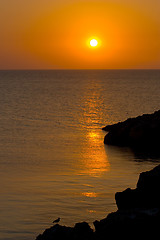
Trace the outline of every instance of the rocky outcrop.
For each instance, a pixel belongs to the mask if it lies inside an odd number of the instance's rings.
[[[50,228],[45,230],[43,234],[41,234],[35,239],[38,240],[58,240],[62,239],[69,240],[83,240],[81,239],[88,240],[92,240],[94,239],[94,235],[93,231],[90,227],[88,223],[84,222],[80,222],[82,223],[76,223],[74,227],[70,227],[62,226],[58,224],[55,225]]]
[[[159,235],[160,217],[160,165],[150,171],[144,172],[140,174],[136,189],[129,189],[129,188],[122,192],[119,192],[115,194],[116,203],[119,211],[110,214],[103,220],[94,222],[95,228],[96,239],[107,239],[107,235],[111,238],[117,238],[121,237],[127,239],[134,239],[132,238],[140,239],[140,238],[144,239],[150,237],[154,240]]]
[[[61,239],[72,240],[100,240],[121,238],[126,239],[143,239],[147,238],[155,239],[159,236],[160,216],[160,165],[150,171],[144,172],[140,174],[136,189],[126,189],[125,191],[116,193],[115,197],[118,209],[117,211],[109,214],[106,218],[99,221],[94,221],[95,230],[94,232],[86,222],[78,223],[73,227],[68,227],[57,224],[46,230],[35,239],[38,240],[57,240]]]
[[[104,143],[110,145],[122,146],[126,146],[138,148],[148,149],[148,148],[160,151],[160,110],[152,114],[145,114],[141,116],[134,118],[130,118],[123,122],[120,122],[116,124],[105,126],[107,127],[101,128],[109,133],[104,137]]]
[[[117,239],[121,239],[119,238],[126,239],[157,239],[157,235],[159,237],[160,214],[159,210],[151,211],[142,211],[138,210],[134,210],[118,211],[110,214],[104,219],[100,221],[96,221],[94,222],[95,228],[95,238],[96,240]]]
[[[153,170],[141,173],[138,180],[136,189],[131,189],[129,188],[122,192],[117,192],[115,195],[116,203],[119,210],[134,209],[160,209],[160,165],[156,167]]]

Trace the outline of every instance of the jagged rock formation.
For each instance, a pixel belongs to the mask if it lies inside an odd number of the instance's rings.
[[[41,234],[35,239],[38,240],[58,240],[62,239],[69,240],[82,240],[82,239],[86,240],[90,240],[94,239],[94,235],[93,231],[90,227],[88,223],[84,222],[80,222],[82,223],[76,223],[74,227],[70,227],[62,226],[58,224],[55,225],[50,228],[45,230],[43,234]]]
[[[104,137],[104,143],[110,145],[123,146],[127,146],[135,148],[148,149],[152,149],[158,151],[160,151],[160,110],[152,114],[145,114],[141,116],[139,116],[135,118],[130,118],[123,122],[120,122],[116,124],[105,126],[107,127],[101,128],[109,133]]]

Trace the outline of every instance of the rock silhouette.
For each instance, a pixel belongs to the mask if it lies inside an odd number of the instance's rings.
[[[122,192],[119,192],[115,194],[116,203],[119,210],[132,209],[156,209],[160,209],[160,165],[156,166],[153,170],[141,173],[138,180],[136,189],[131,189],[129,188]]]
[[[128,146],[134,148],[147,149],[147,150],[151,149],[153,150],[160,151],[160,110],[158,111],[157,111],[152,114],[145,114],[141,116],[139,116],[135,118],[130,118],[123,122],[120,122],[112,125],[108,125],[102,129],[108,132],[104,139],[104,143],[109,145],[124,146]]]
[[[90,240],[94,239],[94,235],[93,231],[90,227],[88,223],[84,222],[80,222],[82,223],[76,223],[74,227],[70,227],[62,226],[58,224],[57,224],[50,228],[45,230],[44,233],[39,235],[36,239],[37,240],[57,240],[61,239],[72,240],[82,240],[82,239],[86,240]]]

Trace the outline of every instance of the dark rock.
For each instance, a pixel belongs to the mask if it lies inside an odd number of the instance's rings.
[[[160,216],[160,165],[151,170],[140,174],[136,189],[131,189],[129,188],[122,192],[116,193],[115,197],[118,209],[118,211],[110,214],[104,219],[99,221],[94,221],[96,239],[102,240],[106,239],[115,238],[131,239],[135,238],[138,239],[142,238],[143,239],[147,238],[156,239],[157,236],[159,236]]]
[[[153,192],[153,191],[158,193],[159,191],[160,193],[160,165],[159,165],[152,169],[152,170],[140,173],[139,179],[137,183],[137,188],[144,191],[144,190],[148,191],[148,190]]]
[[[76,223],[74,228],[73,231],[74,235],[74,239],[81,240],[81,239],[88,240],[93,239],[93,231],[90,227],[88,223],[84,222],[80,222],[82,223]]]
[[[70,227],[62,226],[58,224],[55,225],[47,229],[42,233],[44,234],[40,234],[36,239],[37,240],[46,240],[61,239],[65,239],[69,240],[71,235],[73,231],[74,230]]]
[[[116,193],[115,196],[116,202],[118,209],[123,210],[127,209],[144,208],[152,209],[155,208],[160,208],[160,165],[151,170],[151,171],[144,172],[140,174],[139,179],[137,183],[137,188],[132,190],[133,189],[126,189],[125,191]]]
[[[80,223],[76,223],[74,227],[70,227],[62,226],[58,224],[57,224],[50,228],[45,230],[44,233],[39,235],[36,239],[37,240],[57,240],[61,239],[72,240],[82,240],[80,239],[87,240],[93,240],[93,231],[90,227],[88,223],[84,222]]]
[[[96,229],[95,234],[97,240],[114,239],[120,238],[127,239],[144,239],[150,237],[152,238],[150,239],[156,239],[155,237],[159,236],[160,215],[159,211],[155,211],[154,215],[147,212],[138,210],[133,209],[135,210],[122,211],[118,210],[119,211],[110,214],[104,219],[100,221],[96,221],[95,228]]]
[[[139,191],[138,193],[137,189],[135,189],[133,190],[129,188],[127,189],[122,192],[118,192],[115,194],[115,198],[117,206],[119,210],[124,210],[128,209],[141,208],[139,207],[143,206],[143,202],[141,197],[139,195]]]
[[[160,151],[160,110],[152,114],[145,114],[141,116],[139,116],[135,118],[130,118],[123,122],[120,122],[116,124],[106,126],[106,127],[102,128],[103,130],[108,131],[108,134],[105,136],[104,141],[105,144],[120,146],[126,146],[144,148],[151,148],[151,149]]]

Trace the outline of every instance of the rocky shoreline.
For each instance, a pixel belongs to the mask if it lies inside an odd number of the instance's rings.
[[[108,125],[101,129],[108,132],[104,139],[104,143],[110,145],[129,147],[142,149],[144,150],[148,150],[159,151],[160,147],[160,110],[150,114],[145,114],[141,116],[139,116],[135,118],[130,118],[125,121],[117,123],[112,125]]]
[[[122,192],[118,192],[115,194],[115,198],[118,210],[115,212],[111,213],[105,218],[99,221],[96,220],[93,224],[95,228],[94,231],[87,222],[76,223],[74,227],[69,227],[56,224],[46,230],[35,239],[38,240],[57,240],[61,239],[72,240],[100,240],[120,238],[127,239],[143,239],[148,238],[155,239],[159,236],[160,218],[160,164],[156,167],[149,171],[141,173],[135,189],[128,188]],[[104,127],[103,130],[108,132],[104,139],[105,144],[120,146],[130,147],[134,149],[141,149],[142,152],[150,150],[154,153],[160,153],[160,143],[159,139],[160,133],[160,110],[152,114],[147,114],[134,118],[127,119],[126,121]]]
[[[109,214],[106,218],[99,221],[96,220],[93,224],[94,224],[95,230],[91,229],[91,228],[87,222],[76,223],[74,227],[60,226],[62,225],[57,224],[47,229],[35,239],[37,240],[60,240],[58,239],[77,240],[83,239],[86,240],[98,240],[111,239],[123,237],[123,239],[142,238],[142,239],[150,237],[154,239],[159,235],[160,217],[160,165],[159,165],[151,170],[140,174],[139,179],[137,183],[137,187],[133,189],[128,188],[122,192],[118,192],[115,194],[115,198],[118,210],[115,212]]]

